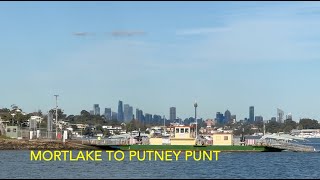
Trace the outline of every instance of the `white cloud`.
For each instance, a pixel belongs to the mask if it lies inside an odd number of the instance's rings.
[[[212,61],[234,61],[239,62],[250,61],[283,61],[310,60],[319,59],[320,55],[317,49],[320,49],[320,44],[313,39],[320,39],[320,35],[318,33],[320,29],[320,22],[315,20],[304,18],[299,19],[294,17],[289,19],[287,18],[278,19],[272,18],[259,18],[243,19],[228,23],[228,30],[217,33],[211,33],[207,35],[206,39],[197,41],[196,43],[191,43],[185,47],[185,52],[187,52],[189,58],[194,58]],[[205,31],[197,31],[200,32],[207,32]]]

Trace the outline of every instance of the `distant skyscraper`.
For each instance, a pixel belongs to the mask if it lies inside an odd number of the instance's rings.
[[[147,124],[151,124],[152,122],[152,114],[146,113],[145,114],[145,123]]]
[[[176,118],[176,107],[170,107],[170,121],[174,121]]]
[[[127,122],[132,120],[133,116],[133,107],[128,104],[124,104],[124,121]]]
[[[136,119],[139,120],[139,121],[144,123],[145,117],[144,119],[143,111],[138,109],[136,109]]]
[[[286,117],[287,120],[294,120],[292,118],[292,114],[290,112]]]
[[[225,110],[224,119],[224,123],[226,123],[230,122],[231,118],[231,113],[228,109],[226,112]]]
[[[236,122],[236,115],[231,115],[231,117],[232,121]]]
[[[94,115],[94,110],[90,110],[90,115]]]
[[[216,119],[215,117],[216,122],[220,124],[224,124],[224,115],[222,113],[218,112],[216,114]]]
[[[99,104],[94,104],[93,108],[94,114],[95,115],[100,115],[100,109]]]
[[[124,104],[123,108],[124,110],[124,121],[127,122],[130,120],[130,117],[128,117],[129,115],[129,106],[130,108],[129,104]]]
[[[105,108],[105,113],[104,113],[106,120],[111,120],[112,113],[111,108]]]
[[[263,122],[263,117],[261,116],[255,116],[255,122]]]
[[[124,119],[123,105],[122,101],[119,101],[118,104],[118,121],[123,121]]]
[[[252,122],[250,123],[254,122],[254,116],[255,118],[254,113],[254,106],[250,106],[249,109],[249,122]]]
[[[137,107],[136,112],[136,120],[139,120],[139,109]]]
[[[276,121],[276,117],[272,117],[270,121]]]
[[[284,113],[281,109],[277,108],[277,122],[282,123],[283,123],[283,121]]]
[[[153,115],[153,123],[156,125],[163,125],[163,123],[162,119],[160,115]]]
[[[112,112],[111,120],[112,119],[113,120],[117,120],[118,114],[116,112]]]
[[[129,115],[128,113],[129,120],[130,122],[133,118],[133,107],[131,106],[129,106]]]

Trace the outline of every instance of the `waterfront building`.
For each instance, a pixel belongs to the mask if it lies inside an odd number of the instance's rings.
[[[99,104],[94,104],[93,108],[94,114],[95,115],[100,115],[100,109]]]
[[[233,145],[233,134],[231,133],[226,132],[228,133],[214,133],[212,136],[213,141],[213,145],[229,145],[227,146]]]
[[[276,117],[272,117],[270,121],[276,121]]]
[[[294,120],[292,118],[292,114],[290,113],[286,116],[286,120]]]
[[[252,123],[254,122],[254,106],[250,106],[249,109],[249,122]]]
[[[176,118],[176,107],[170,107],[170,121],[173,122]]]
[[[90,115],[94,115],[94,110],[90,110]]]
[[[111,108],[105,108],[105,113],[104,113],[106,120],[111,120],[112,113]]]
[[[117,116],[118,121],[123,121],[124,119],[123,104],[123,102],[119,100],[118,105],[118,118]]]

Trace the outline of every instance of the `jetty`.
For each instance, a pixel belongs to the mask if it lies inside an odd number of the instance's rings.
[[[281,149],[284,151],[303,152],[316,152],[315,148],[313,146],[309,146],[296,143],[293,142],[296,142],[298,140],[302,141],[306,141],[306,139],[299,137],[293,136],[286,134],[272,134],[270,135],[264,135],[259,141],[260,144],[265,146],[268,147]]]

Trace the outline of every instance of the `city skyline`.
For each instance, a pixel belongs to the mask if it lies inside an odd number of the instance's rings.
[[[320,65],[319,57],[320,3],[316,2],[141,2],[137,3],[127,2],[1,2],[0,7],[0,19],[2,23],[0,51],[0,63],[5,66],[0,72],[4,86],[1,90],[0,108],[8,108],[12,104],[17,104],[29,113],[40,109],[45,112],[55,107],[54,94],[59,94],[58,105],[68,114],[79,114],[82,109],[92,109],[92,104],[99,103],[101,113],[106,106],[117,112],[117,103],[119,99],[150,114],[164,115],[169,119],[169,107],[177,107],[177,116],[183,119],[194,116],[193,101],[198,101],[197,117],[214,118],[217,112],[223,113],[228,109],[240,119],[249,118],[248,107],[254,106],[254,115],[262,116],[264,120],[277,116],[277,107],[286,113],[292,113],[293,119],[305,118],[320,119],[319,109],[320,103],[320,85],[316,83],[320,73],[317,69]]]

